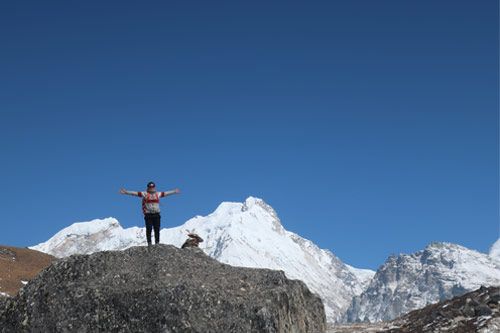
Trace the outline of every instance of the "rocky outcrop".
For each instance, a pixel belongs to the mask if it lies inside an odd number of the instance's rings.
[[[3,309],[4,308],[7,301],[10,296],[7,296],[7,294],[3,294],[1,295],[0,296],[0,309]]]
[[[500,287],[482,287],[478,290],[453,299],[428,306],[422,309],[413,311],[391,323],[395,327],[383,333],[407,333],[411,332],[430,333],[440,332],[457,333],[467,333],[471,332],[488,333],[500,332]]]
[[[480,289],[455,298],[426,306],[422,309],[413,311],[401,317],[390,322],[366,323],[360,323],[345,325],[337,325],[329,329],[327,333],[437,333],[441,332],[452,333],[496,333],[500,332],[500,287],[481,287]]]
[[[24,287],[16,297],[7,299],[0,313],[0,332],[228,332],[325,332],[325,314],[322,301],[300,281],[287,279],[282,271],[235,267],[220,263],[196,248],[181,249],[168,245],[158,245],[151,247],[135,247],[122,251],[99,252],[91,255],[75,255],[55,262]]]

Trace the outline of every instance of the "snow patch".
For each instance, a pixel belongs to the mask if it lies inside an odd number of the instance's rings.
[[[366,289],[374,276],[376,272],[372,270],[368,269],[362,269],[353,267],[349,265],[346,265],[351,272],[357,276],[363,286],[363,289]]]
[[[497,261],[500,262],[500,237],[492,246],[489,253],[490,257],[491,257]]]

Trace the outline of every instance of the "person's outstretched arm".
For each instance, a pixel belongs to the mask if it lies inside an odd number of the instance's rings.
[[[177,187],[176,189],[169,191],[163,192],[159,192],[161,193],[160,197],[164,197],[169,196],[175,194],[179,194],[180,192],[180,191]]]
[[[142,192],[130,191],[126,190],[122,188],[120,191],[121,194],[123,194],[135,196],[141,197],[142,196]]]

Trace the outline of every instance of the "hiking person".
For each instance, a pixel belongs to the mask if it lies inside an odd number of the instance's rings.
[[[142,208],[144,216],[146,229],[146,235],[148,246],[152,244],[151,236],[152,230],[154,228],[155,244],[159,244],[160,240],[160,219],[161,221],[159,200],[160,198],[180,193],[180,190],[177,188],[173,190],[164,192],[157,192],[155,183],[150,181],[147,185],[147,190],[140,192],[126,190],[122,188],[119,193],[123,194],[142,197]]]
[[[184,243],[181,248],[198,247],[201,242],[203,242],[203,240],[201,237],[194,233],[188,233],[187,237],[188,236],[189,237]]]

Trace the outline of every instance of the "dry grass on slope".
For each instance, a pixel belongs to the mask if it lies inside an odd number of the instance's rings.
[[[23,285],[23,281],[26,282],[33,278],[42,270],[49,265],[55,258],[44,253],[25,248],[20,248],[0,245],[0,294],[5,293],[11,296],[16,295],[19,290]]]

